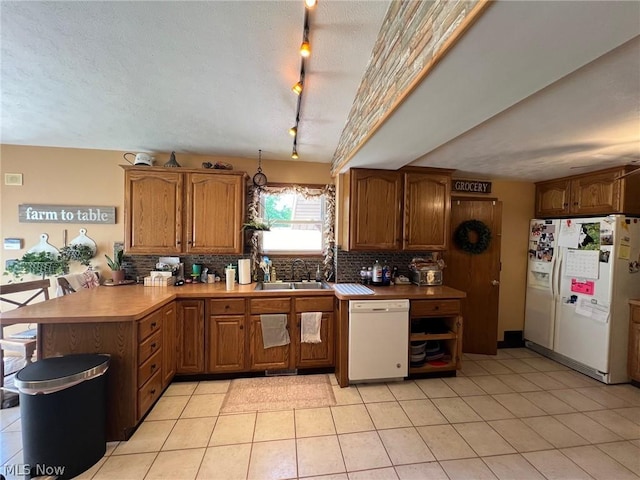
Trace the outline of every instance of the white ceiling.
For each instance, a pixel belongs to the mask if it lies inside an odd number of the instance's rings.
[[[297,98],[289,89],[299,76],[300,62],[297,50],[301,40],[304,10],[302,0],[290,1],[118,2],[1,2],[1,143],[12,144],[236,156],[254,158],[262,148],[264,159],[288,160],[293,143],[286,130],[294,123]],[[640,2],[554,1],[496,1],[347,165],[394,169],[409,163],[459,169],[461,174],[536,181],[640,160]],[[331,162],[389,1],[321,1],[311,15],[312,56],[308,63],[298,142],[301,161]]]

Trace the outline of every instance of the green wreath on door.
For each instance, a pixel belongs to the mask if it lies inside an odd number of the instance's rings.
[[[481,221],[477,220],[467,220],[469,221],[462,222],[456,229],[454,233],[454,240],[457,246],[464,251],[474,254],[479,254],[484,252],[489,246],[492,236],[491,231],[487,225]],[[470,232],[475,232],[478,238],[476,242],[472,242],[470,238]]]

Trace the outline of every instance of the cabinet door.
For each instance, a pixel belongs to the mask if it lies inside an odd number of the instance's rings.
[[[192,173],[187,175],[187,199],[186,203],[187,213],[185,237],[187,242],[185,251],[189,253],[214,253],[241,254],[243,246],[242,241],[242,226],[244,214],[244,176],[204,173]]]
[[[309,368],[330,366],[334,365],[333,324],[333,313],[322,313],[320,333],[321,343],[302,343],[300,338],[301,326],[301,314],[297,314],[297,332],[295,335],[296,355],[296,368]]]
[[[177,302],[177,342],[178,340],[176,373],[204,373],[204,300],[183,300]]]
[[[208,323],[208,367],[210,372],[235,372],[244,370],[245,366],[245,328],[244,330],[245,319],[245,315],[210,315]]]
[[[125,251],[130,254],[171,254],[180,252],[182,248],[182,197],[183,193],[182,174],[175,172],[158,172],[134,170],[126,170],[125,175]]]
[[[175,302],[173,302],[163,308],[163,324],[162,328],[163,336],[163,360],[162,362],[163,388],[170,383],[176,372],[176,309]]]
[[[564,180],[545,182],[536,184],[536,211],[535,216],[538,218],[546,218],[560,216],[566,216],[570,214],[570,180]]]
[[[349,237],[350,248],[354,250],[395,250],[400,249],[402,188],[402,177],[399,172],[362,169],[353,169],[351,177],[350,214]]]
[[[252,315],[250,318],[249,352],[250,370],[287,369],[290,367],[290,356],[291,344],[265,349],[264,347],[260,317],[259,315]],[[290,330],[288,324],[286,328]]]
[[[621,212],[620,183],[615,178],[619,172],[615,171],[610,171],[599,174],[591,174],[576,178],[571,181],[571,196],[572,200],[571,211],[573,213],[583,215],[589,214],[594,215],[601,215],[615,213]]]
[[[403,250],[446,250],[448,244],[450,217],[450,200],[451,180],[450,175],[414,173],[404,173],[404,221]]]

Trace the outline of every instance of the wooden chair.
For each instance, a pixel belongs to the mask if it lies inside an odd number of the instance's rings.
[[[57,280],[58,284],[62,291],[62,294],[65,295],[73,293],[77,292],[76,291],[69,283],[67,279],[62,277],[58,277]]]
[[[40,280],[12,284],[0,285],[0,302],[5,302],[16,306],[19,308],[28,305],[42,294],[45,300],[49,300],[49,295],[50,279]],[[27,364],[31,363],[33,355],[36,350],[37,341],[36,338],[18,338],[10,335],[4,339],[4,326],[0,325],[0,404],[4,405],[3,399],[5,390],[4,383],[5,374],[4,371],[4,351],[16,351],[22,354],[26,360]],[[31,292],[26,300],[22,300],[18,297],[9,298],[8,296],[24,292]]]
[[[63,275],[56,278],[58,286],[57,293],[58,296],[62,295],[66,295],[77,292],[79,289],[88,288],[94,288],[99,285],[100,280],[100,276],[98,272],[88,270],[80,274],[75,274]],[[93,275],[93,277],[87,277],[87,275]],[[93,282],[87,282],[90,278]]]

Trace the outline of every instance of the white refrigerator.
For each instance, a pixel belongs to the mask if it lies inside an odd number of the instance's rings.
[[[640,219],[617,214],[604,217],[539,220],[530,220],[524,336],[526,345],[542,354],[605,383],[627,383],[627,352],[629,309],[628,299],[640,297]]]

